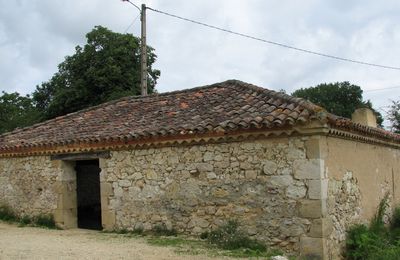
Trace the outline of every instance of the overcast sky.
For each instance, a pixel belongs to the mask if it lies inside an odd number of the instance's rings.
[[[362,87],[365,92],[364,97],[371,100],[377,109],[384,109],[391,99],[400,99],[400,88],[377,91],[373,90],[400,86],[400,71],[383,69],[342,62],[311,55],[243,38],[174,19],[148,10],[147,17],[148,44],[155,48],[158,59],[154,67],[162,71],[156,88],[161,92],[189,88],[231,79],[237,79],[275,90],[285,89],[289,93],[299,88],[312,86],[324,82],[349,81]],[[272,41],[347,58],[396,67],[400,67],[400,0],[377,1],[373,0],[245,0],[151,0],[143,2],[153,8]],[[73,55],[75,46],[85,44],[85,34],[98,24],[123,34],[138,14],[138,9],[119,0],[0,0],[0,90],[28,94],[34,91],[36,85],[48,80],[57,70],[57,65],[64,60],[65,55]],[[126,32],[140,36],[140,19]],[[141,1],[131,0],[140,6]]]

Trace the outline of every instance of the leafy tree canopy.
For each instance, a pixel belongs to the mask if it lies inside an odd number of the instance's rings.
[[[44,119],[48,119],[125,96],[140,94],[140,39],[130,34],[122,34],[113,32],[102,26],[96,26],[93,30],[86,35],[87,43],[82,47],[77,45],[75,54],[71,56],[67,56],[63,62],[58,66],[58,70],[48,82],[45,82],[38,86],[33,94],[33,98],[38,108],[44,112]],[[148,55],[148,89],[149,93],[154,92],[154,88],[157,80],[160,75],[160,71],[152,68],[153,63],[157,60],[153,48],[148,47],[147,51]]]
[[[382,126],[383,118],[380,113],[373,109],[371,101],[364,101],[362,95],[363,91],[359,86],[351,84],[345,80],[344,82],[328,83],[323,83],[316,86],[315,87],[303,88],[297,90],[292,93],[293,96],[300,97],[308,100],[325,108],[329,112],[342,117],[351,118],[351,115],[356,109],[365,107],[373,110],[377,117],[377,121],[378,125]]]
[[[23,127],[31,125],[39,121],[40,112],[36,109],[30,96],[22,96],[18,93],[7,93],[3,91],[0,97],[0,134],[6,132],[10,131],[18,127]]]
[[[391,130],[396,133],[399,133],[400,135],[400,100],[398,101],[392,101],[392,103],[389,107],[389,110],[387,114],[387,118],[389,121],[391,125]]]

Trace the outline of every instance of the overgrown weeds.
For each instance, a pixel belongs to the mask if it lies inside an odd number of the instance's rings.
[[[354,260],[376,260],[380,259],[385,260],[395,260],[400,259],[400,207],[396,208],[392,216],[389,220],[389,225],[385,225],[385,215],[388,205],[388,193],[381,201],[376,212],[369,225],[361,224],[355,225],[349,229],[346,241],[346,250],[345,255],[347,259]]]
[[[202,233],[200,237],[208,242],[208,244],[224,250],[227,250],[224,255],[238,257],[263,257],[277,255],[283,254],[277,250],[268,250],[266,246],[261,242],[255,239],[250,238],[240,227],[239,222],[235,220],[229,220],[228,222],[214,230],[210,232]]]
[[[11,223],[16,223],[20,225],[18,226],[30,226],[43,227],[51,229],[57,229],[54,219],[53,215],[49,214],[40,214],[33,217],[27,215],[21,216],[15,213],[15,212],[12,208],[7,205],[0,205],[0,220]]]
[[[164,224],[159,224],[161,225],[156,225],[152,231],[153,234],[157,236],[177,236],[177,230],[173,228],[169,228]]]
[[[2,220],[8,222],[18,222],[19,218],[11,208],[7,205],[0,205],[0,220]]]
[[[204,238],[210,243],[217,246],[223,249],[229,250],[242,249],[248,249],[261,252],[266,252],[266,246],[258,241],[254,239],[249,238],[242,230],[240,230],[238,221],[234,220],[229,220],[227,223],[212,231],[208,233],[204,233],[200,236]]]

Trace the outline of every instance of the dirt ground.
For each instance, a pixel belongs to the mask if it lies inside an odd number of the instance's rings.
[[[163,247],[153,246],[146,243],[145,238],[132,238],[120,235],[103,233],[96,231],[78,229],[70,230],[52,230],[29,227],[20,227],[0,222],[0,260],[17,259],[102,259],[132,259],[137,260],[146,259],[193,259],[197,260],[204,259],[217,259],[204,256],[180,255],[176,254],[171,247]]]

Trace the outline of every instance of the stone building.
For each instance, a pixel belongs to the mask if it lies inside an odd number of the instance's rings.
[[[373,116],[362,110],[356,113],[358,122],[336,116],[307,101],[238,81],[230,80],[225,82],[186,90],[143,97],[128,97],[56,118],[33,126],[0,135],[0,204],[7,204],[22,215],[53,214],[58,225],[64,228],[127,229],[142,228],[146,230],[162,224],[179,232],[196,235],[216,227],[231,219],[237,219],[248,234],[269,244],[301,255],[312,255],[325,259],[338,258],[345,236],[345,230],[351,224],[368,220],[373,214],[380,200],[386,192],[390,192],[392,205],[400,201],[400,136],[365,124],[373,123]]]

